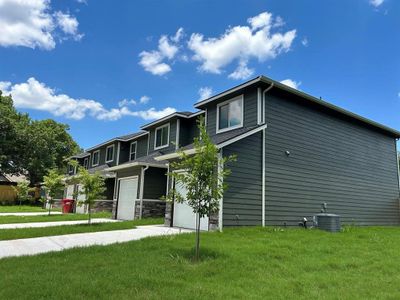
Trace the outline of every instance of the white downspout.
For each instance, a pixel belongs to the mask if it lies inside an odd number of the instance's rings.
[[[141,171],[141,175],[140,192],[140,204],[139,219],[142,219],[143,203],[144,185],[144,180],[145,172],[149,167],[149,165],[142,167]]]
[[[265,159],[266,151],[266,129],[263,129],[262,134],[262,226],[265,227],[266,217],[265,219],[266,207],[266,182],[265,184],[266,176],[266,157]],[[265,112],[266,100],[265,102],[266,93],[272,89],[275,83],[271,83],[271,85],[263,91],[262,104],[262,110],[263,108],[261,119],[261,123],[265,123]]]

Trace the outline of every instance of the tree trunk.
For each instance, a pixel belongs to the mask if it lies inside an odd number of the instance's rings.
[[[88,220],[88,224],[91,225],[91,203],[89,200],[88,205],[88,215],[89,219]]]
[[[48,216],[50,216],[51,212],[51,201],[52,203],[51,199],[49,200],[48,201],[49,206],[48,211]]]
[[[196,218],[196,239],[195,256],[195,260],[198,261],[199,261],[200,249],[200,217],[199,213],[197,213]]]

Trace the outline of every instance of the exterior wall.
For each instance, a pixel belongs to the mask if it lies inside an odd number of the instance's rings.
[[[237,158],[236,162],[231,162],[226,166],[231,170],[231,174],[224,180],[228,187],[224,194],[223,203],[223,226],[262,225],[262,133],[259,132],[223,148],[223,155],[226,156],[236,154]]]
[[[114,158],[112,162],[108,162],[107,165],[111,166],[115,166],[116,164],[117,155],[118,147],[118,142],[114,142],[103,146],[93,150],[89,151],[90,155],[89,168],[91,168],[93,167],[92,162],[93,153],[98,150],[100,150],[100,153],[99,166],[106,164],[105,159],[106,161],[106,148],[109,146],[114,144]]]
[[[130,146],[132,142],[137,141],[137,149],[136,158],[142,157],[147,155],[148,141],[148,135],[145,135],[135,140],[134,138],[133,140],[126,142],[121,142],[120,153],[119,164],[129,161],[130,151]]]
[[[242,94],[243,94],[244,98],[244,114],[243,127],[249,127],[257,125],[257,88],[253,88],[251,89],[247,89],[241,92],[228,97],[225,97],[220,100],[213,102],[206,107],[207,111],[207,130],[208,134],[212,137],[212,136],[216,135],[217,104],[226,101]]]
[[[160,168],[150,168],[145,171],[144,189],[143,198],[146,199],[160,199],[161,197],[166,195],[166,190],[167,178],[166,174],[168,169]]]
[[[168,151],[175,150],[176,134],[177,122],[176,118],[156,125],[150,129],[149,130],[149,139],[150,137],[149,144],[149,154],[153,153],[156,151],[166,152]],[[170,123],[170,130],[169,135],[170,133],[169,139],[169,143],[168,147],[163,148],[156,150],[154,149],[155,135],[155,129],[163,125],[168,124],[166,123]]]
[[[194,138],[199,136],[199,131],[197,125],[197,121],[199,117],[192,117],[194,118],[186,119],[181,119],[180,122],[180,131],[179,146],[182,147],[190,144],[193,143]]]
[[[395,140],[371,128],[367,128],[353,120],[349,120],[312,106],[303,104],[298,99],[286,100],[294,95],[282,94],[278,95],[276,91],[268,94],[266,105],[266,122],[268,126],[266,133],[266,225],[296,225],[304,217],[310,218],[316,213],[320,212],[321,203],[326,202],[328,206],[328,212],[336,213],[342,216],[342,221],[359,225],[399,225],[399,196],[395,144]],[[286,155],[284,151],[289,151],[291,155]]]
[[[165,201],[157,200],[151,201],[147,200],[143,200],[142,214],[142,218],[157,217],[164,217],[165,215],[165,211],[166,203]],[[135,218],[140,218],[140,203],[138,200],[135,204]]]

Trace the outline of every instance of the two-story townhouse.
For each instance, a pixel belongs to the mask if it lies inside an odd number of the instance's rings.
[[[400,224],[399,207],[399,180],[396,141],[400,136],[400,132],[389,128],[263,76],[254,79],[195,104],[195,108],[205,111],[207,132],[219,149],[221,156],[237,154],[237,161],[229,164],[232,174],[225,179],[228,186],[219,205],[219,213],[200,221],[202,230],[244,225],[259,225],[296,226],[305,217],[310,220],[320,209],[322,203],[328,203],[329,211],[339,214],[345,223],[354,223],[360,225],[396,225]],[[190,207],[181,203],[173,203],[166,208],[166,225],[172,226],[195,228],[195,216]],[[178,153],[173,151],[156,157],[156,160],[169,161],[178,158]],[[187,146],[183,148],[189,155],[194,152],[193,147]],[[179,187],[181,193],[185,193],[184,187]]]
[[[116,190],[115,195],[116,199],[115,218],[120,219],[131,219],[149,216],[165,216],[165,201],[160,199],[166,194],[167,188],[167,177],[168,167],[165,161],[156,161],[154,158],[163,154],[169,151],[175,151],[178,147],[177,145],[183,146],[192,143],[194,137],[198,135],[196,127],[196,120],[203,112],[194,113],[188,112],[177,112],[143,126],[141,128],[146,134],[128,144],[120,146],[131,149],[131,155],[134,151],[137,155],[124,156],[123,160],[118,165],[104,169],[108,172],[113,172],[116,177]]]
[[[147,133],[143,131],[139,132],[117,137],[97,145],[89,148],[83,153],[73,156],[69,159],[77,160],[78,164],[89,170],[89,173],[99,172],[105,180],[105,190],[103,199],[96,201],[96,207],[106,208],[111,210],[116,206],[115,189],[116,177],[114,173],[106,170],[106,169],[120,164],[125,162],[135,155],[147,155],[147,150],[142,151],[143,147],[140,145],[144,144],[146,150],[147,148]],[[83,200],[85,196],[81,193],[83,188],[78,184],[69,184],[66,188],[64,197],[72,200],[76,192],[78,201]],[[70,165],[69,166],[67,171],[69,176],[74,176],[77,172],[77,168]],[[85,213],[87,209],[85,206],[76,206],[76,212],[81,213]],[[133,146],[139,143],[138,150]]]

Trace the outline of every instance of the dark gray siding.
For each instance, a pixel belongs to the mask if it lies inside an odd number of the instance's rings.
[[[188,120],[182,119],[180,121],[180,131],[179,146],[182,147],[190,144],[193,143],[194,138],[199,136],[199,132],[197,124],[198,117],[192,117],[194,118],[186,119]]]
[[[239,94],[235,94],[235,95],[228,98],[224,98],[218,101],[216,101],[206,107],[207,111],[207,131],[210,136],[216,135],[216,112],[217,104],[233,98],[239,95],[244,94],[244,114],[243,127],[257,126],[257,88],[251,88],[253,89],[248,89],[243,92]]]
[[[164,123],[158,124],[154,127],[149,130],[150,134],[149,135],[150,139],[149,144],[149,154],[150,154],[156,151],[167,152],[175,149],[176,133],[176,119],[172,119]],[[167,147],[157,150],[154,149],[155,135],[155,129],[166,124],[170,122],[170,127],[169,146]]]
[[[328,212],[341,214],[343,222],[359,225],[381,225],[399,224],[399,215],[398,184],[395,145],[394,139],[364,125],[303,103],[289,95],[279,95],[275,92],[268,95],[266,106],[266,121],[268,125],[266,137],[266,225],[297,225],[303,216],[309,218],[320,211],[321,203],[328,202]],[[290,156],[285,155],[285,151],[290,151]],[[294,98],[290,102],[289,97]]]
[[[136,158],[142,157],[147,155],[148,141],[148,135],[144,135],[146,136],[139,137],[138,139],[129,141],[127,142],[121,142],[120,155],[119,163],[121,164],[125,162],[129,161],[130,147],[131,143],[135,141],[137,141],[137,151]]]
[[[117,155],[118,147],[118,142],[114,142],[116,143],[111,143],[98,148],[90,151],[90,157],[89,166],[90,168],[93,167],[92,162],[93,153],[98,150],[100,150],[100,158],[98,167],[105,164],[106,154],[106,148],[109,146],[114,144],[114,158],[112,162],[110,162],[106,163],[110,166],[115,166],[116,164]]]
[[[223,226],[252,225],[262,225],[262,134],[259,132],[223,148],[223,155],[228,156],[233,154],[237,154],[237,161],[229,163],[227,167],[231,170],[231,174],[225,180],[229,188],[225,191],[223,201]]]
[[[167,169],[159,168],[150,168],[145,172],[144,189],[144,193],[143,198],[146,199],[160,199],[161,197],[166,195],[167,175],[166,177]]]

